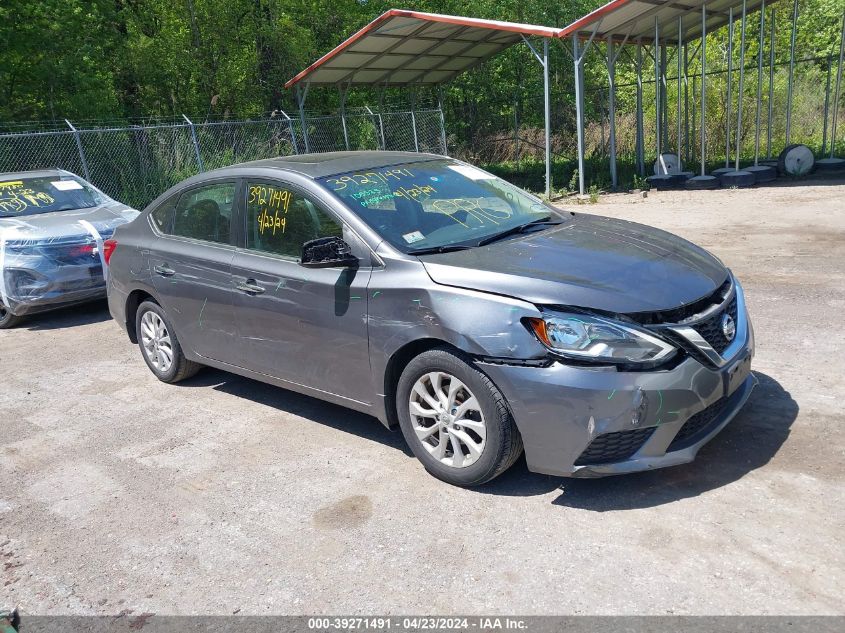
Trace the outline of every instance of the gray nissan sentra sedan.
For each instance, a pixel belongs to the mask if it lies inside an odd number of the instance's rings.
[[[631,222],[560,211],[489,173],[447,157],[414,153],[346,152],[262,160],[204,173],[175,186],[150,204],[135,221],[118,229],[109,244],[109,308],[159,380],[176,383],[208,365],[370,413],[387,426],[399,425],[411,449],[431,474],[453,484],[469,486],[487,482],[511,466],[524,450],[530,471],[587,478],[684,464],[732,419],[746,401],[756,381],[749,368],[755,345],[740,283],[720,261],[701,248],[668,233]]]

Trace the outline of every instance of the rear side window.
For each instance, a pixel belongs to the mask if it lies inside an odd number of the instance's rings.
[[[172,230],[173,220],[176,206],[179,196],[178,195],[170,197],[149,214],[156,228],[161,232],[167,234],[171,234]]]
[[[175,209],[171,234],[211,242],[230,244],[230,231],[236,188],[235,182],[228,182],[209,185],[184,192],[180,197]]]
[[[246,245],[248,249],[294,258],[300,257],[303,244],[316,238],[334,236],[343,237],[342,225],[310,199],[287,188],[281,183],[269,183],[249,182],[247,186],[246,225]]]

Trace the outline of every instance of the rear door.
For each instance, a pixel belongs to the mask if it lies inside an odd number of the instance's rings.
[[[155,211],[150,217],[160,236],[152,244],[149,255],[150,269],[157,295],[172,322],[183,347],[208,358],[229,362],[236,356],[236,332],[233,312],[234,292],[231,267],[234,256],[233,221],[240,183],[234,179],[207,182],[187,190]]]
[[[244,243],[235,255],[232,270],[236,293],[235,308],[244,366],[258,372],[362,402],[372,401],[373,385],[369,364],[367,332],[367,287],[371,272],[371,253],[355,234],[312,195],[283,180],[246,180],[244,191],[243,218]],[[342,236],[360,261],[359,268],[305,268],[298,264],[303,242],[325,236]]]

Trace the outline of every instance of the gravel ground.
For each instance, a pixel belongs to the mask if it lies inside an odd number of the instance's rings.
[[[845,509],[842,402],[845,395],[842,314],[845,307],[845,184],[807,183],[753,190],[608,196],[576,210],[622,217],[666,228],[711,249],[739,275],[745,286],[757,336],[759,386],[741,414],[687,466],[618,478],[576,481],[531,474],[522,461],[497,481],[475,490],[452,488],[428,476],[405,448],[400,434],[387,431],[375,419],[226,373],[208,370],[178,387],[157,382],[101,303],[45,315],[14,331],[0,331],[2,437],[0,447],[0,604],[37,614],[416,613],[627,614],[843,614]]]

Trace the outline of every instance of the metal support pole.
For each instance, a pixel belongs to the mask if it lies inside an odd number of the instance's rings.
[[[579,44],[578,34],[572,36],[573,46],[573,51],[575,79],[576,119],[577,141],[579,193],[583,195],[585,191],[584,164],[584,135],[583,104],[582,79],[583,70],[581,63],[581,56],[579,52]]]
[[[348,152],[350,148],[346,118],[346,109],[345,111],[346,96],[348,88],[344,88],[338,85],[340,100],[340,110],[342,127],[344,139],[345,148]]]
[[[384,93],[386,89],[386,85],[379,90],[379,111],[378,116],[380,133],[381,137],[381,147],[382,151],[386,151],[386,139],[384,130],[383,113],[384,108],[383,104],[384,100]]]
[[[688,70],[689,66],[688,49],[688,45],[685,44],[683,48],[684,59],[683,62],[683,80],[684,84],[683,88],[684,110],[684,137],[685,159],[686,164],[690,162],[690,128],[689,105],[689,89]]]
[[[83,149],[79,132],[71,123],[68,119],[64,119],[66,123],[72,131],[80,158],[84,176],[86,181],[91,181],[88,165]],[[2,270],[0,270],[0,274],[2,274]]]
[[[661,142],[661,148],[667,149],[669,146],[668,138],[669,134],[668,103],[667,68],[667,46],[665,43],[661,48],[661,62],[660,66],[661,74],[661,117],[662,115],[661,126],[662,135]]]
[[[789,67],[788,78],[787,98],[786,121],[785,136],[786,134],[786,145],[791,144],[791,122],[793,95],[793,85],[796,35],[798,12],[798,0],[794,0],[793,5],[793,18],[791,34]]]
[[[761,113],[762,109],[762,86],[763,76],[762,72],[763,64],[763,51],[765,40],[765,11],[766,7],[765,0],[762,0],[760,11],[760,24],[758,46],[758,71],[756,97],[755,130],[754,165],[757,166],[759,160],[760,138]]]
[[[307,153],[311,152],[309,139],[305,117],[304,106],[310,84],[306,82],[304,91],[300,88],[300,84],[296,84],[296,97],[298,105],[300,120],[305,148]]]
[[[769,55],[769,75],[768,98],[767,105],[768,109],[767,120],[767,159],[771,159],[772,155],[772,136],[773,104],[774,73],[775,51],[775,11],[773,8],[770,13],[770,36],[769,40],[770,44]]]
[[[682,151],[681,147],[682,139],[682,72],[683,68],[682,63],[683,37],[682,18],[678,17],[678,35],[676,55],[677,59],[677,93],[676,126],[677,130],[676,145],[676,151],[678,167],[682,172]]]
[[[296,135],[293,127],[291,118],[287,114],[286,112],[280,109],[279,111],[285,118],[288,124],[289,129],[291,136],[292,143],[294,151],[294,155],[299,153],[298,144],[296,139]]]
[[[637,169],[640,176],[645,176],[644,151],[644,137],[643,104],[642,57],[642,49],[641,40],[638,39],[637,43],[636,62],[636,77],[637,81],[636,90],[636,147]]]
[[[741,148],[742,110],[742,106],[744,90],[744,77],[745,65],[744,61],[745,47],[746,19],[746,13],[747,5],[746,0],[742,0],[742,5],[740,59],[740,73],[737,100],[737,118],[736,141],[735,147],[736,151],[735,162],[735,169],[739,171]]]
[[[205,172],[204,164],[202,159],[198,142],[195,131],[194,125],[191,121],[187,116],[183,114],[184,120],[188,123],[196,156],[199,172]]]
[[[843,24],[840,43],[839,61],[837,71],[833,109],[833,119],[831,129],[830,159],[834,157],[836,148],[837,123],[839,111],[839,105],[841,94],[841,85],[843,70],[843,61],[845,61],[845,12],[843,12]]]
[[[417,130],[415,109],[416,99],[416,94],[414,89],[412,89],[410,94],[411,98],[411,120],[412,124],[413,136],[415,152],[419,152],[419,144]]]
[[[441,128],[441,142],[443,155],[448,155],[447,143],[447,139],[445,127],[445,119],[443,109],[443,92],[442,85],[438,85],[438,106]]]
[[[823,126],[823,136],[821,154],[825,156],[827,149],[828,122],[829,114],[830,90],[831,86],[832,67],[833,67],[831,54],[827,55],[827,72],[825,90]]]
[[[551,194],[551,141],[550,118],[550,94],[549,71],[549,39],[544,37],[543,56],[544,102],[545,134],[546,194],[548,198]]]
[[[731,130],[732,108],[732,84],[733,62],[733,41],[734,37],[733,18],[733,7],[729,8],[728,28],[727,77],[726,95],[725,154],[725,168],[729,167],[731,154]]]
[[[616,121],[615,98],[616,87],[615,76],[615,64],[616,58],[612,36],[608,39],[607,48],[608,78],[608,106],[609,128],[609,162],[612,188],[616,189],[618,185],[616,145]]]
[[[377,126],[375,121],[378,116],[380,121],[380,114],[376,115],[369,106],[364,106],[368,114],[373,125],[374,131],[376,136],[377,148],[381,150],[384,150],[383,132],[381,132],[379,126]]]
[[[663,165],[661,158],[661,89],[660,85],[661,71],[661,60],[659,40],[659,25],[657,17],[655,17],[654,32],[654,54],[655,84],[655,104],[656,108],[655,113],[655,122],[656,158],[658,162],[658,173],[665,173],[665,169],[661,169]]]
[[[701,59],[701,108],[700,117],[701,159],[701,176],[706,175],[706,133],[705,129],[706,117],[706,1],[701,7],[702,22]]]

